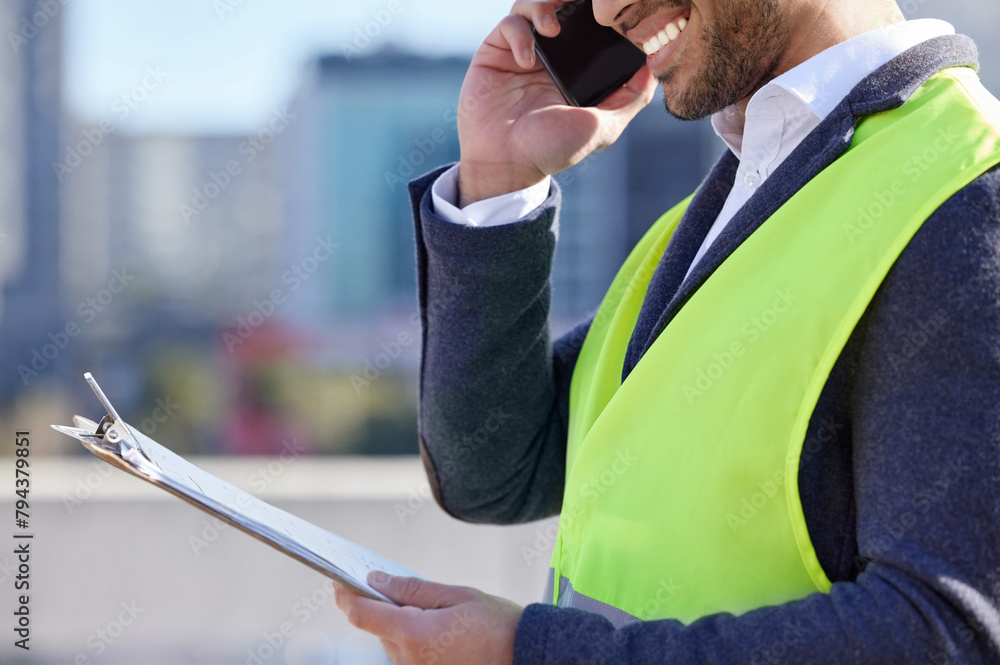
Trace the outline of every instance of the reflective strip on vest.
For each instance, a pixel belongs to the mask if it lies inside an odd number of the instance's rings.
[[[804,441],[814,407],[836,360],[886,274],[922,223],[946,200],[1000,160],[1000,106],[969,68],[954,68],[932,77],[899,109],[865,118],[856,128],[851,148],[801,189],[730,255],[681,309],[622,384],[625,353],[652,275],[690,199],[663,215],[630,254],[599,309],[581,351],[571,384],[566,482],[559,535],[551,558],[555,581],[551,601],[602,613],[618,625],[632,619],[674,618],[686,623],[719,611],[740,614],[759,607],[789,602],[831,588],[809,538],[798,491],[798,471],[803,455],[816,455],[824,441]]]
[[[617,608],[580,593],[573,588],[569,580],[565,577],[560,577],[560,586],[558,592],[558,606],[578,609],[601,615],[612,623],[616,629],[633,622],[640,621],[638,617],[629,614]],[[554,584],[555,574],[553,569],[549,568],[544,592],[542,597],[546,602],[554,596]],[[664,584],[659,594],[666,600],[673,591]]]

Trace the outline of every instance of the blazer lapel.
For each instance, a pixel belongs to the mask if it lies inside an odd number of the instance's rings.
[[[713,167],[698,189],[669,242],[651,280],[634,330],[627,349],[624,367],[623,381],[645,351],[647,340],[663,314],[677,294],[686,273],[709,230],[718,216],[732,188],[739,162],[735,155],[727,149]]]

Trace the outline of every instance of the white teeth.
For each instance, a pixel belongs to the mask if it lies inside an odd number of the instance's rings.
[[[688,20],[684,18],[680,18],[675,21],[670,23],[656,35],[652,37],[642,45],[643,50],[648,56],[652,56],[677,38],[685,28]]]

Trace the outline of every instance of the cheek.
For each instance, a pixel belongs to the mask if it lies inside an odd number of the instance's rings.
[[[688,19],[688,23],[680,39],[678,55],[683,56],[685,60],[690,60],[691,54],[703,52],[703,47],[706,37],[706,25],[711,25],[706,22],[706,16],[697,10],[697,8],[693,8]]]
[[[678,49],[675,54],[672,64],[675,77],[680,78],[690,77],[694,72],[703,67],[703,62],[705,50],[704,46],[705,34],[703,28],[704,24],[701,16],[692,12],[687,25],[678,43]]]

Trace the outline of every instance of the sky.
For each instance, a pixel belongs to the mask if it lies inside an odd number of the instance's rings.
[[[256,131],[277,109],[287,104],[300,83],[304,65],[318,53],[342,53],[345,46],[363,45],[365,29],[372,35],[364,53],[390,45],[424,54],[470,55],[512,6],[514,0],[74,0],[65,4],[64,88],[69,112],[81,121],[96,124],[110,118],[123,133],[159,132],[189,134],[212,133],[244,134]],[[1000,48],[993,34],[1000,23],[1000,0],[899,0],[906,18],[933,16],[951,21],[959,31],[972,35],[980,46],[984,80],[996,90],[1000,81]]]
[[[345,47],[364,46],[363,54],[390,45],[432,55],[471,54],[501,18],[509,12],[512,0],[140,0],[76,0],[65,5],[64,89],[69,113],[86,123],[112,118],[125,133],[245,133],[256,130],[277,107],[285,106],[300,82],[304,64],[318,53],[342,53]],[[130,110],[122,120],[122,101]]]

